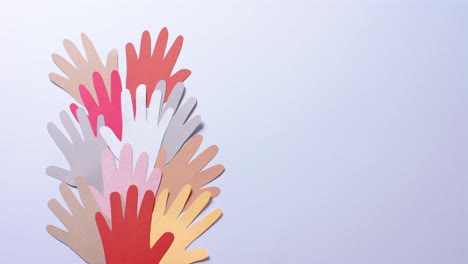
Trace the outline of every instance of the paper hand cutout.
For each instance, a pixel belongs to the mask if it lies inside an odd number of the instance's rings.
[[[83,137],[79,133],[70,116],[67,112],[61,110],[60,117],[65,129],[69,135],[70,140],[60,131],[54,123],[50,122],[47,127],[49,133],[66,158],[70,166],[69,170],[55,166],[49,166],[46,170],[47,175],[58,179],[70,185],[75,186],[75,178],[78,176],[84,176],[89,184],[93,186],[98,190],[102,190],[101,165],[101,154],[103,150],[107,148],[107,144],[99,133],[95,136],[85,112],[81,107],[77,112],[81,130]],[[104,126],[104,120],[102,116],[97,117],[97,127]]]
[[[158,242],[150,244],[150,233],[152,208],[154,200],[154,196],[151,191],[147,191],[144,196],[138,215],[137,212],[138,188],[133,185],[128,189],[126,201],[125,212],[122,212],[122,204],[120,195],[116,192],[111,194],[112,219],[112,230],[108,225],[102,213],[98,212],[95,217],[104,248],[106,264],[133,264],[139,263],[143,264],[158,263],[170,247],[174,239],[174,234],[165,232],[155,239]]]
[[[76,181],[78,189],[83,204],[82,206],[68,186],[64,183],[60,183],[60,191],[66,203],[70,209],[70,213],[55,199],[50,200],[48,204],[49,208],[64,225],[67,231],[61,229],[53,225],[49,225],[45,228],[49,234],[69,247],[79,255],[86,263],[105,264],[104,250],[95,220],[95,216],[100,210],[84,178],[77,176]]]
[[[133,171],[133,157],[132,148],[129,144],[125,144],[120,153],[120,159],[117,169],[112,152],[108,149],[104,150],[102,154],[102,174],[104,190],[103,194],[102,194],[94,188],[91,189],[97,201],[105,216],[110,218],[111,214],[110,196],[114,192],[125,194],[131,185],[137,186],[139,191],[138,202],[138,209],[142,202],[144,193],[149,190],[155,192],[156,192],[159,186],[161,178],[161,169],[156,168],[152,171],[147,181],[146,179],[148,167],[148,156],[146,152],[141,153]]]
[[[97,103],[91,95],[87,87],[83,85],[80,85],[79,90],[85,106],[89,114],[89,119],[93,127],[93,131],[97,134],[96,120],[99,115],[103,115],[105,119],[105,125],[111,129],[119,139],[121,139],[122,131],[122,121],[121,98],[122,86],[120,76],[118,71],[113,71],[111,75],[111,81],[110,88],[111,86],[110,96],[106,90],[106,86],[102,77],[98,72],[93,72],[93,81],[97,96]],[[79,107],[75,104],[71,104],[70,108],[76,119],[76,111]]]
[[[130,93],[127,89],[122,92],[122,108],[123,126],[122,141],[119,140],[109,127],[101,127],[100,132],[115,156],[119,159],[119,153],[125,143],[130,143],[133,149],[133,154],[138,155],[144,152],[148,152],[148,160],[149,164],[154,164],[157,158],[163,139],[165,133],[174,112],[172,108],[168,109],[160,119],[159,116],[161,96],[161,92],[157,91],[153,92],[153,103],[147,111],[146,105],[146,88],[142,84],[137,91],[136,112],[134,116]],[[149,172],[153,169],[149,166]]]
[[[82,84],[89,88],[93,87],[92,74],[94,72],[98,72],[103,76],[105,85],[109,89],[108,92],[110,92],[110,78],[112,70],[117,70],[118,66],[117,51],[116,49],[111,50],[108,54],[106,65],[104,66],[94,46],[86,34],[82,33],[81,36],[87,59],[85,59],[76,46],[69,40],[65,39],[63,44],[68,54],[72,60],[75,66],[70,63],[63,57],[57,54],[52,54],[52,59],[68,78],[68,79],[56,73],[50,73],[49,76],[50,80],[58,86],[70,94],[78,103],[83,104],[83,101],[79,91],[79,86]],[[90,93],[93,98],[97,99],[96,93],[94,89],[90,89]]]
[[[204,169],[208,164],[216,155],[219,149],[216,145],[210,146],[192,160],[193,157],[198,150],[204,138],[200,135],[196,135],[185,144],[172,161],[165,165],[165,149],[161,150],[156,163],[156,167],[161,168],[163,175],[157,195],[165,189],[169,189],[170,194],[168,203],[169,207],[173,202],[175,198],[175,194],[179,193],[186,184],[192,185],[192,193],[184,208],[185,211],[203,192],[210,192],[213,198],[219,195],[220,191],[219,187],[203,187],[221,175],[224,170],[224,166],[220,164]]]
[[[160,32],[152,54],[151,51],[151,40],[150,33],[146,30],[142,35],[139,55],[138,57],[135,47],[131,42],[126,45],[127,72],[126,87],[131,91],[133,103],[135,101],[137,88],[141,83],[147,86],[147,107],[149,107],[151,102],[152,94],[155,89],[156,84],[161,80],[167,81],[167,92],[164,98],[164,102],[167,100],[173,88],[176,83],[185,81],[192,72],[186,69],[179,70],[176,74],[171,75],[181,50],[183,41],[183,36],[178,36],[165,56],[164,57],[168,40],[168,32],[167,28],[163,28]]]
[[[180,82],[175,85],[175,86],[167,101],[164,105],[164,109],[160,112],[160,116],[162,116],[168,108],[174,108],[175,113],[169,124],[167,131],[164,137],[162,145],[166,151],[166,163],[172,160],[172,159],[182,146],[201,124],[201,119],[200,114],[192,118],[189,118],[195,107],[197,102],[195,97],[190,98],[179,108],[180,103],[185,90],[184,84]],[[161,91],[164,98],[166,91],[166,84],[163,80],[157,83],[156,90]]]
[[[196,222],[191,224],[195,219],[207,205],[211,197],[209,192],[204,192],[189,208],[185,213],[181,215],[182,209],[185,205],[192,189],[187,184],[181,191],[174,202],[170,207],[166,207],[167,203],[168,193],[167,189],[163,190],[157,197],[152,216],[151,227],[151,246],[165,232],[169,232],[173,233],[175,238],[171,246],[162,259],[160,263],[165,264],[183,264],[196,262],[208,258],[208,253],[205,249],[186,250],[187,247],[219,219],[222,213],[221,209],[216,209]]]

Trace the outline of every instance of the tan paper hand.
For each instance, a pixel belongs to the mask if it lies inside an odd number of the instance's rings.
[[[192,224],[195,218],[197,218],[206,206],[211,198],[210,192],[205,192],[201,194],[187,210],[183,215],[182,211],[191,193],[191,189],[190,185],[186,185],[181,191],[171,206],[166,205],[169,193],[167,189],[163,190],[159,195],[156,200],[152,216],[150,245],[154,245],[159,238],[166,232],[173,233],[174,237],[173,243],[160,262],[162,264],[184,264],[193,263],[208,258],[208,253],[205,249],[185,250],[188,246],[218,220],[222,214],[222,210],[218,208],[214,210],[196,222]]]
[[[70,40],[66,39],[64,40],[63,44],[68,54],[75,65],[73,65],[60,55],[56,54],[57,53],[52,54],[52,58],[55,63],[63,72],[68,78],[68,79],[56,73],[50,73],[49,76],[50,80],[67,92],[78,102],[82,105],[84,104],[79,91],[79,86],[82,84],[86,86],[96,102],[98,102],[92,79],[93,72],[99,72],[103,78],[108,94],[111,94],[110,90],[111,86],[111,72],[118,69],[118,63],[117,50],[115,49],[111,50],[108,54],[106,65],[104,66],[94,46],[86,34],[82,33],[81,36],[86,56],[86,60],[75,45]]]
[[[157,196],[165,189],[169,189],[170,194],[168,204],[170,206],[176,197],[175,194],[179,193],[185,185],[190,184],[192,187],[192,193],[183,210],[184,211],[205,191],[210,192],[213,198],[220,194],[220,189],[217,187],[203,187],[221,175],[224,170],[224,166],[220,164],[215,165],[206,169],[203,168],[215,157],[219,150],[217,146],[213,144],[192,160],[193,157],[198,150],[204,138],[200,135],[196,135],[187,142],[170,162],[165,166],[166,154],[165,149],[162,148],[158,156],[155,167],[162,169],[162,177]]]
[[[71,214],[55,199],[50,200],[48,204],[49,208],[64,225],[68,232],[52,225],[48,225],[46,229],[49,234],[69,247],[79,255],[85,262],[95,264],[105,263],[105,260],[103,247],[95,219],[95,215],[100,209],[91,192],[88,185],[83,177],[80,176],[76,178],[77,187],[83,204],[82,206],[76,198],[68,185],[64,183],[60,183],[60,190],[63,197],[70,210]]]

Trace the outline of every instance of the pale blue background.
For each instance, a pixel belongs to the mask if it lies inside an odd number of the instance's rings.
[[[148,29],[156,36],[162,26],[168,26],[171,40],[181,33],[185,38],[184,47],[177,66],[190,68],[193,73],[186,83],[188,94],[199,98],[198,112],[204,119],[205,146],[219,144],[221,151],[216,161],[226,164],[226,172],[216,183],[223,191],[210,208],[221,207],[225,214],[217,225],[194,244],[209,250],[212,263],[232,264],[236,263],[405,264],[460,264],[468,261],[468,1],[336,1],[218,1],[95,1],[2,1],[0,57],[2,129],[0,133],[2,188],[1,192],[0,263],[82,263],[74,253],[46,233],[45,226],[50,223],[60,224],[46,206],[48,199],[59,198],[58,181],[45,175],[45,167],[52,164],[66,166],[66,161],[47,134],[46,123],[51,120],[58,121],[58,112],[68,107],[72,98],[49,82],[48,72],[58,70],[49,56],[53,52],[64,54],[62,39],[68,37],[79,44],[81,32],[87,32],[102,54],[115,47],[119,49],[120,67],[125,77],[124,45],[129,41],[139,43],[142,31]]]

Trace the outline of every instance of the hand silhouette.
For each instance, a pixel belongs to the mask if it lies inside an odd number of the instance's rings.
[[[79,90],[79,86],[82,84],[90,89],[91,96],[96,100],[97,98],[95,90],[93,88],[92,74],[95,72],[99,72],[103,77],[105,85],[110,93],[110,82],[111,72],[118,69],[117,49],[111,50],[108,54],[106,65],[103,64],[94,46],[86,34],[82,33],[81,36],[87,59],[85,59],[76,46],[69,40],[65,39],[63,44],[68,54],[75,65],[73,65],[60,55],[56,54],[52,54],[52,59],[68,78],[68,79],[56,73],[50,73],[49,76],[50,80],[58,86],[70,94],[78,103],[84,105]]]
[[[151,105],[149,109],[146,108],[146,88],[142,84],[137,91],[136,112],[134,116],[133,112],[130,94],[128,90],[122,91],[122,112],[123,126],[122,141],[117,137],[109,127],[101,127],[100,131],[102,135],[115,157],[119,158],[120,151],[125,143],[129,143],[132,147],[134,156],[139,155],[145,151],[148,155],[148,160],[149,164],[154,164],[156,160],[165,134],[170,121],[174,112],[173,108],[169,108],[161,118],[159,118],[161,92],[155,91],[152,96],[155,102]],[[151,172],[152,170],[150,165],[147,171]],[[136,157],[132,160],[136,161]]]
[[[88,113],[90,122],[91,122],[94,133],[97,134],[96,120],[99,115],[103,115],[105,120],[105,125],[110,128],[119,139],[121,139],[122,131],[122,121],[121,98],[122,89],[120,76],[118,71],[113,71],[111,75],[111,85],[110,83],[111,90],[109,95],[102,77],[98,72],[93,72],[93,81],[97,94],[97,101],[92,97],[87,87],[82,84],[79,89],[85,106]],[[77,119],[76,111],[78,108],[77,104],[72,103],[69,108]]]
[[[201,119],[200,114],[190,118],[190,116],[196,105],[197,101],[195,97],[190,97],[180,108],[179,105],[185,90],[185,86],[182,82],[178,82],[175,86],[167,101],[164,105],[160,112],[160,118],[165,113],[168,108],[171,108],[175,110],[174,115],[170,122],[164,137],[162,145],[166,151],[166,163],[172,160],[172,159],[183,145],[201,124]],[[166,93],[166,82],[162,80],[156,85],[156,90],[161,92],[164,98]]]
[[[55,199],[50,200],[48,204],[49,208],[64,225],[68,231],[66,231],[52,225],[48,225],[46,229],[49,234],[69,247],[79,255],[84,260],[88,263],[101,264],[105,264],[104,250],[95,220],[96,213],[100,211],[99,207],[90,191],[89,187],[83,177],[77,177],[76,182],[83,206],[82,206],[68,186],[64,183],[60,184],[60,191],[66,203],[70,209],[70,213]]]
[[[224,166],[220,164],[204,169],[215,156],[218,152],[218,147],[215,145],[210,146],[197,156],[193,158],[195,154],[199,149],[203,139],[202,135],[196,135],[186,143],[182,149],[178,152],[173,160],[165,166],[165,150],[162,148],[155,166],[162,169],[162,178],[158,191],[158,195],[165,189],[169,189],[170,194],[168,202],[169,207],[173,202],[175,198],[175,194],[179,193],[186,184],[192,185],[192,193],[185,206],[184,211],[205,191],[209,192],[213,198],[219,195],[220,191],[219,187],[203,187],[221,175],[224,170]]]
[[[134,264],[139,263],[143,264],[150,263],[160,263],[160,261],[170,247],[174,239],[174,235],[168,232],[164,232],[158,237],[156,243],[150,243],[151,214],[154,201],[154,196],[151,191],[147,191],[144,196],[139,212],[137,214],[138,187],[132,185],[128,190],[126,200],[125,213],[122,212],[122,205],[120,193],[115,192],[111,194],[112,219],[112,230],[108,225],[102,213],[98,212],[95,217],[96,221],[101,237],[107,264]]]
[[[96,135],[94,134],[84,109],[81,108],[77,110],[79,124],[83,136],[81,136],[68,113],[64,111],[60,112],[60,117],[65,129],[69,133],[70,140],[61,132],[53,122],[48,123],[48,131],[54,141],[60,149],[67,160],[70,166],[69,170],[55,166],[49,166],[46,170],[47,175],[58,179],[70,185],[75,186],[75,178],[78,176],[84,176],[90,185],[101,191],[102,189],[101,164],[101,152],[108,147],[106,143],[100,134]],[[104,120],[102,116],[98,116],[96,126],[100,127],[104,125]]]
[[[182,47],[183,40],[183,36],[178,36],[165,56],[168,39],[168,32],[167,28],[163,28],[160,32],[152,54],[151,51],[151,40],[150,33],[146,30],[142,35],[139,55],[138,57],[135,47],[131,42],[126,45],[127,74],[126,81],[127,88],[131,92],[133,103],[136,99],[136,91],[139,85],[144,84],[147,88],[147,107],[149,107],[151,102],[152,94],[155,89],[156,84],[161,80],[167,81],[167,92],[164,98],[164,102],[167,100],[173,88],[176,83],[185,81],[191,73],[188,69],[183,69],[171,75],[173,69],[176,63]]]
[[[159,186],[161,178],[161,170],[157,168],[153,170],[147,180],[148,160],[148,155],[144,152],[139,156],[135,166],[133,166],[133,157],[132,148],[129,144],[125,144],[120,153],[120,159],[117,166],[112,153],[109,149],[104,150],[102,154],[102,166],[103,190],[103,194],[94,188],[91,188],[92,191],[105,216],[111,218],[111,210],[110,197],[113,192],[125,193],[131,185],[137,186],[139,190],[138,203],[138,209],[142,202],[144,193],[148,190],[156,192]]]
[[[157,197],[152,216],[151,227],[151,245],[165,232],[171,232],[174,236],[174,240],[171,246],[162,259],[160,263],[165,264],[171,264],[175,263],[179,264],[192,263],[208,258],[208,253],[205,249],[185,250],[191,243],[202,234],[220,218],[222,214],[221,208],[216,209],[194,223],[192,223],[199,215],[207,205],[211,197],[210,192],[205,192],[199,196],[184,214],[182,214],[182,209],[185,205],[191,192],[191,185],[186,185],[181,191],[171,206],[167,206],[167,199],[169,193],[167,189],[163,190]]]

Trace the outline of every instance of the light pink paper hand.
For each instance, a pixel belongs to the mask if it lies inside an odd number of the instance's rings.
[[[113,153],[108,149],[104,150],[102,154],[102,163],[103,193],[100,193],[96,188],[91,187],[92,192],[101,209],[105,216],[111,217],[111,212],[110,197],[112,192],[119,192],[123,197],[131,185],[137,185],[139,191],[138,200],[138,209],[140,206],[144,195],[146,191],[150,190],[154,193],[157,193],[161,178],[161,170],[156,168],[152,171],[147,181],[146,179],[148,166],[148,156],[146,152],[141,153],[135,165],[135,169],[133,171],[133,151],[130,144],[125,144],[121,150],[118,168],[115,162]]]
[[[122,87],[120,76],[117,70],[111,73],[111,95],[108,94],[104,80],[99,72],[93,72],[93,79],[94,87],[96,91],[98,100],[96,102],[89,90],[85,85],[80,85],[79,89],[81,97],[83,100],[84,105],[88,113],[90,122],[94,132],[97,136],[97,124],[96,120],[99,115],[104,115],[105,125],[110,128],[119,139],[121,139],[122,133],[121,97]],[[78,108],[77,104],[71,103],[70,109],[76,119],[77,117],[76,112]]]

